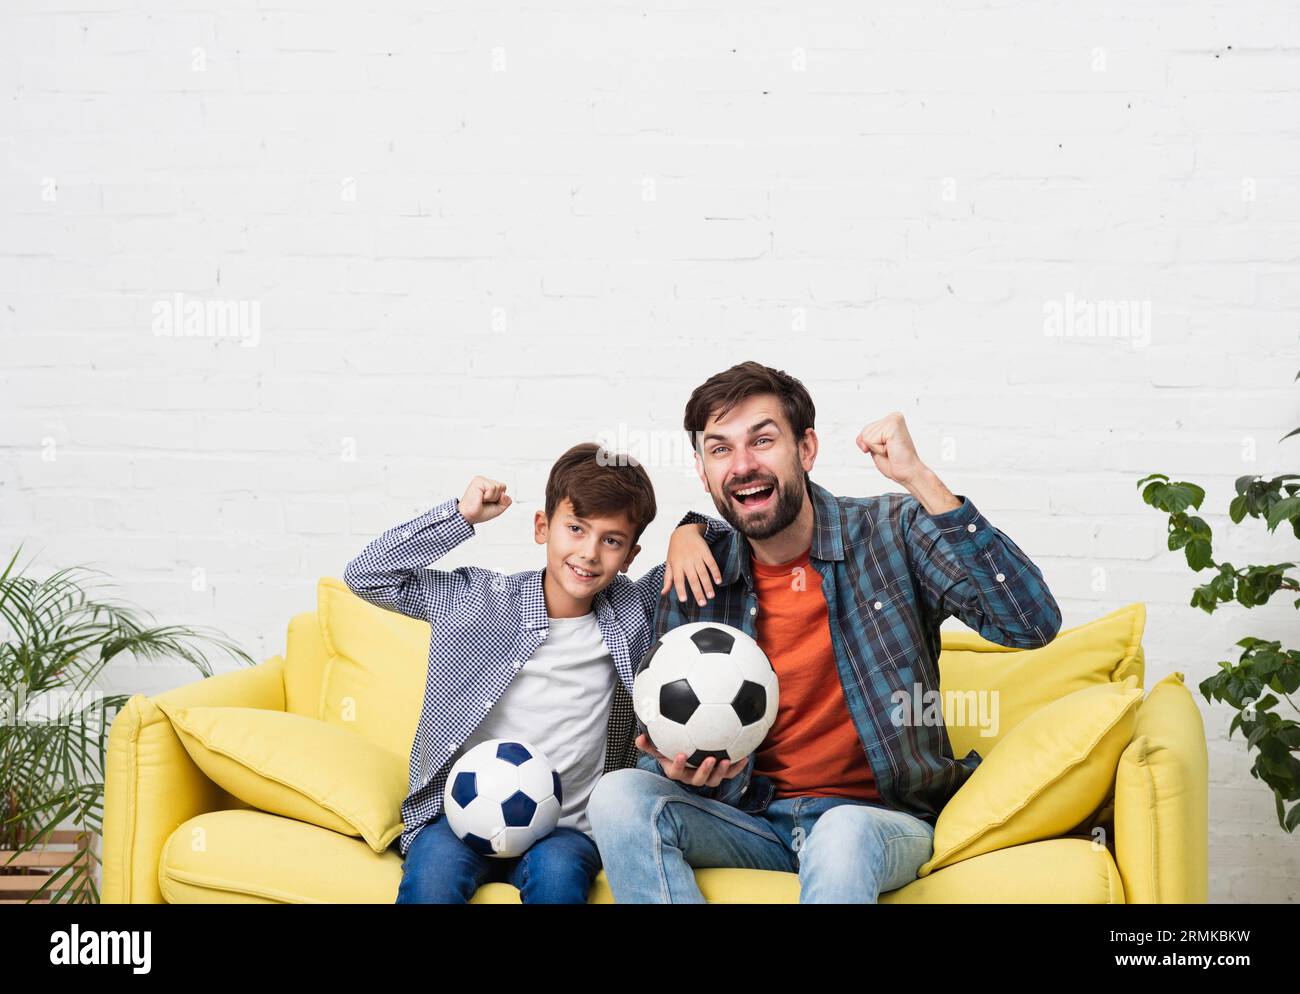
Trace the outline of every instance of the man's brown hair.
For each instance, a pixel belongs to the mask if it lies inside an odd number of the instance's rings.
[[[560,502],[566,497],[572,502],[574,514],[579,517],[610,516],[625,512],[635,528],[630,543],[635,545],[643,531],[655,518],[657,509],[652,482],[646,470],[631,456],[613,452],[594,443],[581,443],[569,449],[553,464],[546,486],[545,513],[548,521],[552,518]]]
[[[684,427],[690,437],[692,446],[698,451],[703,430],[710,417],[721,417],[734,407],[750,397],[759,394],[773,394],[780,398],[796,444],[802,439],[807,429],[815,426],[815,406],[807,390],[799,380],[781,370],[774,369],[753,361],[746,361],[714,375],[694,390],[685,408]]]

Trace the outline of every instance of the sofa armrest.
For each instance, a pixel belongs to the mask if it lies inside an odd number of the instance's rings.
[[[159,860],[164,842],[179,824],[200,813],[249,806],[208,780],[193,762],[156,701],[179,706],[235,706],[284,711],[285,702],[282,657],[276,656],[254,667],[229,672],[181,686],[152,698],[134,694],[114,719],[108,735],[105,770],[101,903],[163,903],[158,881]]]
[[[1157,682],[1141,705],[1133,738],[1122,754],[1117,771],[1114,802],[1115,852],[1128,903],[1205,903],[1208,897],[1208,759],[1203,720],[1192,694],[1183,683],[1183,673],[1176,672]]]

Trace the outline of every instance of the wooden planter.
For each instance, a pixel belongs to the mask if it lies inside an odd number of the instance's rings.
[[[53,896],[62,886],[66,876],[52,886],[49,893],[35,901],[31,900],[44,881],[60,867],[76,863],[90,867],[97,835],[93,833],[80,833],[74,830],[57,830],[51,833],[46,843],[14,858],[14,850],[0,849],[0,905],[29,903],[48,904]]]

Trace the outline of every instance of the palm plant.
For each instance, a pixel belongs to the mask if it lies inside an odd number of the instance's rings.
[[[20,855],[46,843],[55,830],[72,822],[83,836],[102,832],[105,751],[109,726],[130,695],[105,695],[94,687],[104,668],[122,652],[141,660],[181,660],[207,677],[213,674],[203,646],[224,652],[244,665],[255,663],[242,649],[213,630],[153,625],[153,617],[99,596],[98,570],[76,565],[39,580],[14,571],[21,545],[0,575],[0,684],[9,700],[0,702],[0,848],[16,852],[0,869],[0,875],[31,872],[9,864]],[[86,859],[70,861],[44,877],[32,900],[47,898],[55,902],[96,903],[99,899],[93,848]]]

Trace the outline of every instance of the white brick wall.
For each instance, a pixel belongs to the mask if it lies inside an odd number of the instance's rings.
[[[1147,686],[1176,668],[1194,685],[1247,633],[1300,641],[1289,597],[1265,610],[1195,614],[1186,604],[1196,578],[1163,545],[1162,519],[1139,502],[1134,481],[1154,470],[1206,484],[1210,523],[1222,531],[1234,477],[1300,470],[1300,439],[1276,443],[1300,418],[1293,376],[1300,367],[1300,20],[1286,0],[1129,4],[1109,12],[1069,3],[720,4],[708,8],[526,3],[488,12],[403,0],[358,7],[302,0],[173,11],[166,5],[10,0],[0,25],[0,539],[27,542],[42,569],[95,560],[161,620],[220,626],[261,659],[282,650],[286,620],[377,531],[461,490],[475,471],[508,480],[519,506],[454,559],[519,570],[539,561],[527,535],[549,464],[566,446],[604,431],[674,433],[689,389],[713,372],[751,356],[803,377],[819,403],[820,483],[857,495],[892,489],[852,445],[859,427],[895,407],[907,415],[924,456],[1040,563],[1072,626],[1136,599],[1149,604]],[[1270,793],[1251,778],[1240,736],[1225,742],[1228,712],[1203,706],[1212,743],[1212,899],[1294,901],[1300,893],[1300,846],[1276,827]],[[258,344],[153,335],[153,305],[184,298],[260,305]],[[1150,340],[1048,337],[1044,306],[1068,297],[1149,303]],[[709,508],[684,467],[662,459],[652,467],[663,511],[644,543],[655,556],[684,507]],[[1221,539],[1220,553],[1239,563],[1294,559],[1294,540],[1254,525]],[[114,670],[116,688],[149,692],[190,680],[190,671]]]

